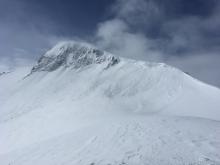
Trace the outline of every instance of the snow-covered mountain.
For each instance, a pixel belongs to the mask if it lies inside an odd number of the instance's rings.
[[[33,68],[20,68],[13,72],[0,76],[0,164],[48,164],[105,165],[109,164],[114,165],[125,164],[130,165],[161,164],[166,165],[177,164],[220,164],[220,90],[197,80],[177,69],[162,63],[152,63],[122,58],[100,50],[88,44],[75,42],[63,42],[58,44],[42,56]]]

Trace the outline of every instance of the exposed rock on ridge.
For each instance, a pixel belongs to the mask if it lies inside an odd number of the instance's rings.
[[[92,64],[96,64],[105,63],[106,67],[107,68],[116,64],[121,60],[117,57],[111,54],[104,51],[102,51],[90,45],[84,43],[70,42],[63,42],[58,44],[50,50],[43,55],[38,61],[37,65],[36,65],[32,68],[32,72],[41,71],[53,71],[57,69],[62,66],[67,67],[79,68],[87,66]]]

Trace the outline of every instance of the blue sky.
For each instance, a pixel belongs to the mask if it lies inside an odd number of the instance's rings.
[[[8,66],[15,66],[21,63],[22,65],[28,61],[35,61],[49,48],[57,42],[61,40],[81,40],[90,42],[99,47],[121,56],[137,59],[160,62],[164,62],[177,67],[199,79],[217,86],[220,86],[220,19],[220,2],[217,0],[122,0],[25,0],[0,0],[0,70],[4,70]]]

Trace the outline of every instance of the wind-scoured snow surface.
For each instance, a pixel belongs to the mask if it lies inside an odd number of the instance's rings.
[[[33,68],[19,68],[14,71],[0,76],[0,165],[95,165],[215,165],[220,165],[220,90],[197,80],[177,69],[162,63],[151,63],[121,58],[84,43],[70,42],[63,42],[58,44],[41,57]]]

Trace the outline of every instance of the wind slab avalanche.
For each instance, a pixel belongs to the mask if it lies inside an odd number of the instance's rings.
[[[161,164],[165,165],[206,164],[220,164],[220,90],[197,80],[177,69],[162,63],[152,63],[121,58],[96,48],[88,44],[75,42],[61,42],[42,56],[27,75],[27,69],[20,68],[0,77],[0,133],[0,164],[47,164],[105,165],[109,164],[114,165],[126,164],[130,165]]]

